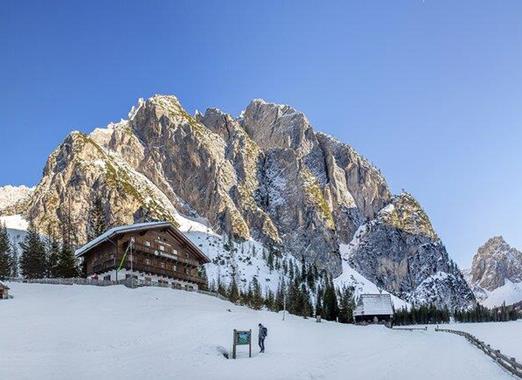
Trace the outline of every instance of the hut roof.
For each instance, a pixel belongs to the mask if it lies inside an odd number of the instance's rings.
[[[391,298],[390,294],[362,294],[359,298],[356,307],[354,311],[354,316],[373,315],[393,315],[393,310]]]
[[[76,256],[81,256],[93,248],[106,241],[116,236],[129,232],[134,232],[148,230],[152,229],[167,228],[193,250],[201,259],[204,263],[208,263],[210,261],[206,255],[195,245],[180,231],[168,222],[149,222],[147,223],[142,223],[120,226],[112,228],[96,238],[90,241],[80,248],[75,252]]]

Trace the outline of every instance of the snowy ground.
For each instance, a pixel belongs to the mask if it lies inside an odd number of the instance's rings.
[[[283,322],[280,314],[251,310],[208,296],[176,290],[157,288],[128,289],[122,286],[105,287],[45,285],[10,283],[13,299],[0,302],[0,323],[2,330],[0,345],[0,379],[200,379],[426,379],[511,379],[508,374],[459,336],[432,332],[393,331],[380,326],[362,327],[324,322],[320,324],[291,315]],[[267,353],[259,355],[255,349],[253,359],[246,358],[245,348],[240,348],[241,356],[239,360],[227,360],[219,353],[220,347],[230,349],[233,329],[255,329],[259,321],[268,326]]]
[[[470,333],[489,344],[496,349],[498,349],[507,356],[516,358],[518,362],[522,362],[522,320],[517,321],[503,322],[475,323],[463,323],[448,325],[453,329],[464,331]]]

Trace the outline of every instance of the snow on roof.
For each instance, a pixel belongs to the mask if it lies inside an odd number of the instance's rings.
[[[9,287],[1,282],[0,283],[0,288],[7,289],[9,290]]]
[[[354,316],[369,315],[393,315],[393,310],[392,305],[391,298],[390,294],[362,294],[359,299],[356,307],[354,311]]]
[[[76,256],[81,256],[87,251],[104,241],[108,239],[117,234],[134,231],[138,231],[155,227],[172,226],[169,222],[148,222],[146,223],[140,223],[134,224],[115,227],[110,229],[101,235],[94,239],[89,242],[80,248],[75,252]]]

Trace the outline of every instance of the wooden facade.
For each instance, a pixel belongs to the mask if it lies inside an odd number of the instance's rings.
[[[9,297],[8,293],[9,287],[0,282],[0,299],[8,299]]]
[[[200,275],[201,265],[210,262],[208,258],[176,228],[167,222],[153,222],[119,227],[109,230],[101,236],[88,243],[77,251],[77,255],[83,257],[83,263],[85,272],[88,277],[112,280],[122,280],[132,278],[147,283],[156,282],[162,284],[195,289],[207,287],[206,281]]]

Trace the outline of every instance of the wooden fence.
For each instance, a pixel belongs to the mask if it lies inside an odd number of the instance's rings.
[[[139,280],[137,279],[127,279],[118,281],[98,279],[76,278],[48,278],[36,279],[14,278],[10,278],[4,278],[4,280],[8,282],[31,283],[43,284],[60,285],[84,285],[101,286],[124,285],[130,288],[134,288],[146,286],[155,287],[169,288],[199,293],[219,298],[226,301],[227,299],[218,293],[202,290],[196,290],[192,288],[179,287],[174,285]]]
[[[480,340],[471,334],[462,331],[447,329],[443,329],[435,328],[435,331],[452,333],[458,335],[465,337],[469,342],[475,346],[480,349],[487,355],[497,362],[501,366],[514,375],[522,379],[522,364],[518,363],[515,358],[504,355],[500,351],[493,348],[488,344]]]
[[[427,327],[416,327],[418,328],[410,327],[392,327],[393,330],[400,330],[413,331],[418,330],[423,331],[427,331]]]

